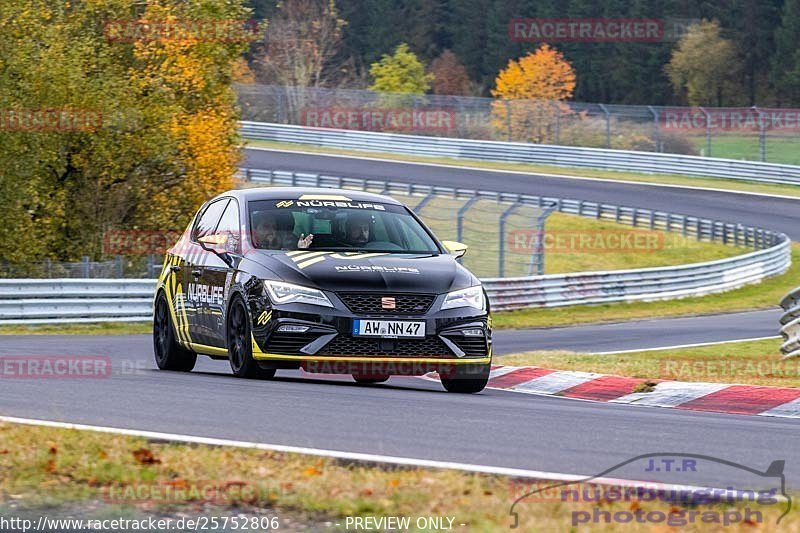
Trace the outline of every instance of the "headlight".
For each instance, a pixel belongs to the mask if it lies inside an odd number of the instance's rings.
[[[333,305],[327,297],[322,291],[315,289],[284,282],[264,280],[264,285],[270,299],[274,304],[303,303],[320,306],[333,307]]]
[[[486,307],[482,286],[479,285],[459,290],[448,293],[442,305],[441,309],[448,309],[466,307],[471,307],[483,311]]]

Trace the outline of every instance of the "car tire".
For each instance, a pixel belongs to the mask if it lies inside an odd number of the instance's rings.
[[[169,309],[169,304],[164,293],[160,292],[157,298],[154,311],[153,336],[155,361],[159,369],[166,370],[188,372],[192,370],[196,363],[197,355],[179,345],[176,339],[174,326]]]
[[[364,376],[356,374],[351,375],[357,384],[375,384],[382,383],[388,380],[390,377],[389,375],[373,376]]]
[[[456,393],[477,393],[482,391],[486,386],[488,382],[490,370],[490,365],[458,365],[455,370],[451,372],[446,376],[440,374],[440,379],[443,386],[447,392]]]
[[[226,335],[229,360],[233,374],[238,377],[252,379],[268,379],[274,377],[276,369],[261,368],[252,356],[252,337],[249,317],[243,300],[239,297],[235,297],[230,305],[227,322]]]

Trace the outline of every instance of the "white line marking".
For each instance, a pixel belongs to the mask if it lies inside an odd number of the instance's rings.
[[[708,346],[732,343],[739,343],[775,339],[783,338],[780,336],[770,336],[766,337],[762,337],[743,339],[716,341],[712,342],[689,344],[649,348],[643,348],[619,351],[599,352],[588,352],[589,355],[603,355],[624,354],[640,352],[655,351]]]
[[[551,174],[533,171],[507,170],[492,168],[475,167],[455,164],[431,163],[363,156],[350,156],[343,154],[335,154],[320,152],[312,152],[306,151],[270,148],[253,146],[243,146],[248,150],[254,150],[289,153],[361,160],[436,167],[443,168],[455,168],[496,173],[506,173],[524,175],[531,175],[554,178],[628,184],[656,187],[698,190],[755,196],[770,198],[776,198],[800,201],[800,196],[795,196],[728,189],[687,185],[667,184],[630,180],[556,174]],[[688,179],[725,179],[711,177],[675,175],[677,177]],[[759,182],[741,180],[745,183],[760,185],[765,185]],[[782,186],[793,187],[787,184]],[[576,167],[564,167],[568,168],[578,168]],[[601,171],[606,169],[596,169]]]
[[[515,477],[559,481],[577,482],[591,478],[592,483],[616,485],[623,487],[654,487],[654,482],[646,481],[588,476],[503,467],[470,464],[361,453],[250,442],[139,430],[118,428],[14,417],[0,415],[0,422],[106,433],[160,440],[215,446],[225,446],[310,455],[357,461],[386,463],[427,468],[454,470]],[[711,487],[657,483],[658,487],[667,490],[707,490]]]

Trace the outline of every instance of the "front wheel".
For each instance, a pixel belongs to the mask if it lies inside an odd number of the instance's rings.
[[[486,386],[488,382],[490,370],[490,365],[475,365],[466,364],[460,365],[448,372],[440,372],[440,376],[441,382],[446,391],[453,393],[477,393],[482,391]]]
[[[269,379],[275,375],[276,370],[261,368],[252,356],[252,339],[250,324],[244,302],[238,296],[232,303],[228,315],[227,337],[228,341],[227,345],[230,364],[234,375],[238,377],[253,379]]]
[[[189,372],[194,368],[197,358],[196,354],[180,346],[175,337],[175,329],[171,319],[167,300],[165,295],[162,291],[157,298],[154,313],[154,320],[153,335],[155,360],[159,369],[166,370]]]

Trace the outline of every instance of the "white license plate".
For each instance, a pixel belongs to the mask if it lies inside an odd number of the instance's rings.
[[[417,338],[424,337],[426,333],[425,322],[410,321],[378,320],[356,319],[353,322],[352,332],[354,336],[369,336],[380,337],[401,338],[405,337],[412,338]]]

